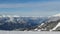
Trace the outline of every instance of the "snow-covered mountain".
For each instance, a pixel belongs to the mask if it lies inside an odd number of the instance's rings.
[[[60,13],[58,14],[52,16],[59,16],[60,18]]]
[[[18,30],[16,29],[22,30],[29,29],[27,30],[32,29],[33,29],[37,27],[39,25],[44,21],[46,21],[44,20],[48,18],[44,17],[22,17],[14,15],[15,16],[5,15],[1,15],[0,20],[0,30]]]
[[[28,16],[27,16],[23,17],[25,16],[21,17],[23,16],[11,15],[13,16],[9,15],[0,15],[0,30],[15,30],[19,31],[17,30],[22,31],[55,31],[56,29],[56,31],[60,30],[59,27],[60,29],[60,14],[56,14],[56,15],[45,17],[39,17],[41,16],[35,17],[31,16],[30,17]]]
[[[57,15],[50,16],[46,22],[45,20],[45,23],[41,26],[40,24],[40,27],[37,27],[41,29],[40,32],[41,30],[44,31],[60,31],[60,14],[55,14]]]

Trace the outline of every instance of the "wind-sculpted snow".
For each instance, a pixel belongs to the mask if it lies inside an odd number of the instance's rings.
[[[42,23],[48,18],[44,18],[40,17],[42,18],[38,17],[3,17],[1,18],[0,19],[0,30],[9,30],[7,31],[12,30],[20,30],[21,31],[34,29],[38,27],[38,25],[42,25],[40,24]]]

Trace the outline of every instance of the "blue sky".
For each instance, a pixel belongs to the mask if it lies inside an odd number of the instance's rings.
[[[0,14],[3,14],[14,15],[27,16],[48,16],[60,13],[60,0],[0,0]]]

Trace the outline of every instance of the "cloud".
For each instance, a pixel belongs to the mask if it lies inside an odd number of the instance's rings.
[[[18,8],[22,7],[29,8],[38,8],[36,7],[43,8],[50,8],[51,6],[51,8],[55,7],[59,7],[60,6],[60,2],[55,2],[57,1],[53,2],[45,2],[39,3],[41,2],[31,3],[33,2],[27,3],[22,3],[10,4],[0,4],[0,8]]]
[[[43,3],[37,2],[32,2],[34,3],[30,2],[26,3],[22,3],[10,4],[0,4],[0,8],[27,8],[30,9],[28,8],[32,9],[32,11],[36,10],[36,11],[40,10],[38,11],[60,11],[60,1],[55,1],[53,2],[41,2]],[[25,9],[23,9],[23,10],[24,10]]]
[[[4,15],[15,15],[26,16],[50,16],[58,13],[60,12],[54,11],[46,11],[48,12],[41,11],[37,10],[39,11],[35,11],[27,12],[0,12],[0,16],[1,14]]]
[[[0,4],[0,8],[21,8],[22,7],[22,8],[26,8],[29,9],[29,10],[32,9],[31,12],[30,11],[29,12],[25,12],[24,11],[22,12],[22,10],[20,11],[20,10],[14,11],[14,12],[7,12],[8,13],[2,12],[2,13],[0,13],[0,14],[17,14],[17,15],[21,15],[21,16],[40,16],[43,15],[44,16],[55,14],[58,13],[60,11],[60,1],[52,1],[52,2],[42,2],[42,3],[41,2],[36,2],[36,3],[34,2],[32,3],[32,2],[29,2],[29,3],[16,3],[16,4]],[[30,9],[29,8],[30,8]],[[23,10],[24,10],[24,9]]]

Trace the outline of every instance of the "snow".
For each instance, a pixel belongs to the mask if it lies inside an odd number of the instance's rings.
[[[12,17],[19,17],[21,16],[15,15]]]
[[[2,15],[2,17],[7,17],[4,15]]]
[[[33,30],[37,31],[39,29],[37,28]]]
[[[44,25],[44,24],[43,22],[40,26]]]
[[[55,32],[43,31],[0,31],[0,34],[60,34],[60,32]]]
[[[60,12],[59,14],[53,15],[54,16],[60,16]]]
[[[51,30],[50,31],[56,30],[60,25],[60,21],[56,26],[57,27],[55,27]]]

